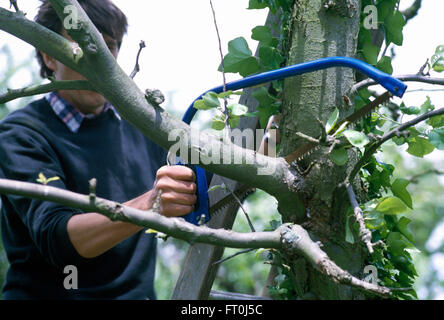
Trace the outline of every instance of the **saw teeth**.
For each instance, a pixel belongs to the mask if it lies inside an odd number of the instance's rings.
[[[215,211],[212,214],[212,216],[216,215],[221,211],[229,206],[234,205],[232,204],[237,204],[237,201],[234,197],[228,201]],[[236,194],[236,195],[241,202],[242,202],[250,195],[256,191],[256,189],[254,188],[249,188],[241,194]]]

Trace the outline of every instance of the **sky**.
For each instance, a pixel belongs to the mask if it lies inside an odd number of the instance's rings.
[[[193,100],[208,89],[222,84],[222,74],[216,70],[220,63],[219,49],[209,0],[195,0],[191,1],[175,0],[138,1],[132,0],[113,0],[125,12],[129,20],[129,32],[125,39],[117,62],[129,73],[133,70],[140,40],[144,40],[147,46],[143,51],[140,60],[141,71],[137,74],[135,81],[141,89],[152,88],[159,89],[167,95],[167,103],[174,106],[181,116]],[[443,44],[442,30],[438,29],[444,10],[444,1],[430,0],[423,0],[423,5],[418,16],[408,23],[404,30],[404,42],[402,47],[395,47],[396,56],[393,62],[394,75],[417,73],[426,60],[432,56],[437,46]],[[227,54],[227,42],[241,35],[246,39],[253,53],[258,43],[250,38],[252,28],[265,22],[268,10],[247,10],[249,0],[213,0],[224,53]],[[0,30],[0,48],[6,43],[12,48],[16,61],[22,61],[33,55],[34,48]],[[423,104],[426,94],[430,96],[433,104],[438,108],[444,106],[444,92],[407,92],[403,100],[407,106],[417,106]],[[36,16],[39,0],[18,0],[19,7],[31,18]],[[29,85],[31,79],[25,70],[16,75],[12,82],[13,89]],[[435,161],[437,169],[444,170],[443,152],[435,152],[426,158]],[[444,240],[444,225],[434,235],[430,246],[434,246]],[[423,89],[442,89],[437,86],[408,83],[408,90]],[[401,0],[401,9],[409,6],[414,0]],[[227,81],[238,79],[239,75],[227,74]],[[9,0],[0,0],[0,6],[7,7]],[[442,265],[444,258],[440,256],[437,265]],[[6,62],[0,60],[0,71]],[[34,60],[33,67],[38,70],[37,64]],[[440,75],[432,72],[432,77]],[[409,157],[406,153],[406,162]]]

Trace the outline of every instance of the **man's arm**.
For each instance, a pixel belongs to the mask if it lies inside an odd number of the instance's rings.
[[[191,212],[197,199],[195,194],[196,190],[194,171],[184,166],[175,166],[169,167],[165,166],[158,170],[153,189],[140,196],[125,203],[125,205],[142,210],[148,210],[152,208],[160,190],[162,190],[161,199],[161,214],[170,217],[177,216],[181,216]],[[77,252],[84,258],[93,258],[98,256],[105,252],[132,235],[144,228],[125,222],[114,222],[102,215],[97,213],[86,213],[72,216],[68,221],[67,226],[67,232],[72,243]]]

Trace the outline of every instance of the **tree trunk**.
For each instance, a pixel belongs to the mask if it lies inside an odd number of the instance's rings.
[[[362,278],[365,254],[360,245],[352,245],[345,241],[345,222],[348,206],[347,199],[343,198],[342,205],[337,209],[338,198],[335,192],[336,186],[343,182],[347,171],[356,161],[356,154],[350,151],[348,164],[340,168],[329,159],[328,147],[323,147],[296,163],[298,171],[304,172],[304,181],[297,187],[305,205],[306,216],[304,221],[296,221],[296,215],[284,216],[283,220],[300,223],[309,230],[313,240],[321,241],[326,252],[338,265],[359,278]],[[323,129],[318,120],[325,124],[336,107],[340,110],[340,119],[353,112],[353,108],[345,103],[344,95],[355,82],[354,70],[347,68],[332,68],[287,79],[285,83],[282,114],[280,155],[284,156],[290,153],[306,142],[294,133],[300,132],[315,138],[319,138]],[[289,65],[295,64],[331,56],[355,56],[360,22],[361,0],[297,0],[294,5],[290,38],[291,44],[288,61]],[[336,284],[312,268],[300,257],[294,257],[291,262],[293,272],[295,276],[295,286],[298,296],[305,298],[328,299],[355,299],[364,298],[362,294],[345,286]]]

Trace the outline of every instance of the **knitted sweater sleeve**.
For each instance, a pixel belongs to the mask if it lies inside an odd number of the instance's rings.
[[[70,241],[67,230],[67,222],[75,214],[80,214],[81,210],[75,210],[56,203],[26,198],[21,196],[9,195],[2,195],[3,214],[18,215],[28,234],[24,235],[17,234],[17,236],[29,237],[41,254],[48,262],[57,267],[63,267],[70,264],[81,264],[84,260],[77,252]],[[0,178],[17,180],[35,183],[41,172],[46,178],[58,177],[58,180],[50,182],[51,186],[66,189],[65,176],[63,169],[58,157],[45,137],[35,130],[28,127],[12,123],[5,122],[0,125]],[[6,213],[4,208],[9,208]]]

